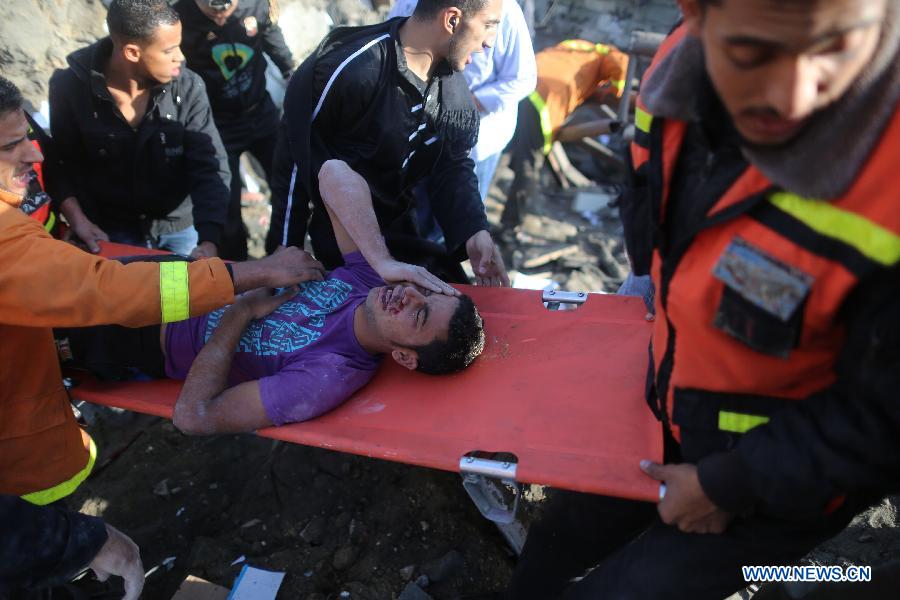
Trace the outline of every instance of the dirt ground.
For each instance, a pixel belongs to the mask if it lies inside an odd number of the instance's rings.
[[[230,588],[243,563],[232,564],[241,557],[254,566],[288,573],[277,598],[316,600],[346,598],[379,600],[397,597],[410,581],[417,582],[437,599],[503,586],[514,561],[498,531],[480,516],[463,491],[458,475],[265,440],[249,434],[196,438],[182,436],[167,421],[139,415],[126,424],[101,423],[94,429],[103,450],[97,474],[79,491],[75,500],[85,512],[99,514],[127,533],[141,546],[145,570],[160,567],[147,577],[144,599],[168,599],[189,573]]]

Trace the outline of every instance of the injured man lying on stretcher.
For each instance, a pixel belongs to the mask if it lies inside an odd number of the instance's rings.
[[[318,271],[296,288],[275,294],[263,289],[242,295],[230,306],[190,320],[139,329],[110,326],[55,331],[63,365],[84,368],[106,378],[119,378],[136,372],[186,380],[175,406],[173,423],[187,434],[203,434],[248,431],[264,427],[308,420],[336,407],[369,381],[385,354],[407,369],[440,375],[466,368],[484,348],[483,321],[469,296],[437,293],[410,283],[385,284],[340,222],[342,209],[330,210],[345,264],[322,279]],[[359,247],[370,248],[371,239],[363,239]],[[392,268],[410,267],[399,262]]]

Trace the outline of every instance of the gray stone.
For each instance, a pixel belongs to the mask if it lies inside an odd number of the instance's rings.
[[[453,575],[462,568],[464,564],[464,560],[461,554],[455,550],[451,550],[441,557],[423,564],[420,570],[433,582],[440,582],[448,578]]]
[[[398,598],[398,600],[433,600],[431,596],[414,583],[408,583]]]
[[[314,546],[321,545],[324,541],[326,529],[326,521],[321,517],[314,517],[301,532],[300,535],[305,541]]]
[[[415,565],[408,565],[408,566],[401,568],[399,572],[404,581],[409,581],[412,577],[415,570]]]
[[[341,571],[351,567],[356,558],[357,552],[355,548],[348,546],[339,549],[334,555],[332,563],[335,569]]]

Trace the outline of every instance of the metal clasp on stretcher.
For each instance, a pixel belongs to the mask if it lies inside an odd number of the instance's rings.
[[[510,460],[497,460],[476,456],[471,453],[460,459],[459,467],[464,489],[484,517],[493,521],[516,554],[520,554],[526,537],[526,530],[516,517],[519,502],[523,492],[521,483],[516,481],[517,462]],[[509,498],[510,490],[512,494],[511,505]]]
[[[554,311],[559,310],[571,310],[576,308],[587,301],[589,295],[584,292],[575,292],[556,290],[543,290],[542,300],[548,310]]]

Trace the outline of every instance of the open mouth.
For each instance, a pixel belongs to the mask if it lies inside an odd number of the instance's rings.
[[[14,174],[13,179],[17,187],[24,189],[28,186],[32,176],[32,170],[29,168],[25,170]]]

